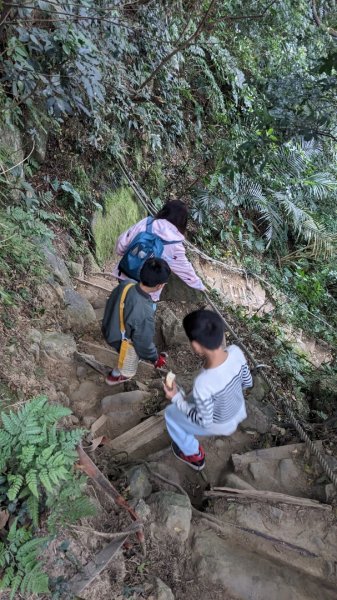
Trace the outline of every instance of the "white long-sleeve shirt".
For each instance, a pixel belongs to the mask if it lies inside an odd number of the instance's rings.
[[[253,386],[252,378],[244,354],[238,346],[232,345],[226,348],[228,355],[226,360],[219,367],[201,370],[194,382],[192,393],[185,399],[183,391],[179,391],[172,400],[177,406],[191,421],[213,433],[228,435],[235,431],[239,423],[246,418],[245,402],[242,389]]]

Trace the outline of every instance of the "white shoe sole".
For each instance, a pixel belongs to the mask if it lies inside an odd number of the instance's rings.
[[[205,463],[200,467],[197,466],[192,463],[190,463],[186,461],[177,455],[173,449],[174,448],[171,448],[174,455],[176,459],[180,460],[180,461],[194,470],[199,472],[203,470],[205,466]]]

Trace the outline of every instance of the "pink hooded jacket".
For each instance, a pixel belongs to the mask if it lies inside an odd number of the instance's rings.
[[[177,243],[164,246],[162,257],[169,265],[172,271],[190,287],[200,290],[204,290],[205,288],[201,280],[196,274],[193,267],[186,257],[185,249],[183,243],[185,238],[172,223],[165,219],[157,219],[153,221],[152,232],[165,241],[177,241]],[[126,252],[127,248],[137,234],[146,230],[147,217],[131,227],[119,236],[116,246],[116,251],[119,256],[123,256]],[[117,264],[112,274],[119,279],[123,280],[128,278],[122,273],[119,275]],[[158,301],[160,296],[160,291],[152,294],[151,295],[153,301]]]

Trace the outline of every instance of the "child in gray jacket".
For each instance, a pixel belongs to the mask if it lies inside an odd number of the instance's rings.
[[[164,367],[166,363],[164,354],[159,354],[153,341],[155,332],[155,324],[153,304],[150,293],[161,290],[168,281],[171,271],[167,263],[162,258],[151,258],[146,260],[141,270],[139,283],[128,280],[121,282],[112,292],[106,305],[102,326],[102,333],[107,343],[119,352],[122,340],[122,334],[120,324],[120,306],[124,287],[129,286],[124,302],[123,314],[125,326],[124,336],[131,341],[139,358],[153,363],[156,368]],[[129,379],[120,373],[119,369],[114,369],[106,379],[106,384],[113,385]]]

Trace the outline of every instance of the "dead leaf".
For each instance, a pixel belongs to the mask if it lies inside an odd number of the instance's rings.
[[[1,511],[0,512],[0,529],[3,529],[7,523],[7,522],[9,518],[9,513],[7,510],[3,510]]]

